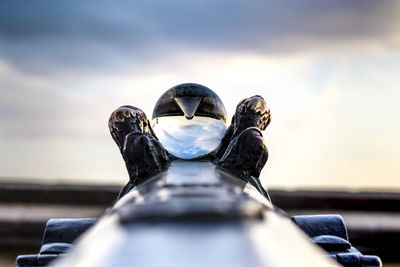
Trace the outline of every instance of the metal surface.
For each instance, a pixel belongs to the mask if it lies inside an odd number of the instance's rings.
[[[71,243],[96,223],[98,219],[92,218],[81,218],[79,219],[51,219],[47,222],[43,237],[42,247],[41,248],[39,254],[23,255],[18,256],[16,260],[16,267],[35,266],[47,266],[52,261],[68,252],[71,247]]]
[[[194,222],[190,224],[161,223],[120,225],[116,215],[108,217],[89,232],[81,242],[76,245],[70,255],[53,266],[208,266],[336,266],[315,247],[288,221],[270,211],[265,214],[265,221],[234,221],[227,223]]]
[[[118,210],[129,201],[131,203],[164,203],[164,200],[169,200],[178,198],[180,201],[198,196],[207,201],[211,198],[218,207],[218,201],[235,200],[239,195],[240,192],[244,192],[252,198],[266,206],[272,207],[271,203],[261,195],[255,188],[244,181],[233,176],[209,161],[192,161],[174,160],[168,169],[153,177],[133,190],[129,196],[121,198],[114,206],[112,210]]]
[[[43,238],[43,244],[55,243],[59,242],[68,243],[72,243],[75,239],[92,226],[98,221],[94,218],[80,218],[78,219],[51,219],[47,222]]]
[[[178,161],[172,163],[170,168],[132,190],[117,202],[113,209],[72,248],[71,253],[53,266],[311,266],[336,266],[293,225],[290,220],[277,214],[269,202],[256,190],[241,180],[226,173],[210,162],[188,162]],[[186,182],[175,173],[180,173],[188,178]]]
[[[301,229],[312,238],[313,242],[322,248],[334,259],[345,266],[378,267],[382,266],[382,262],[378,256],[370,255],[364,255],[358,251],[355,247],[352,247],[348,239],[347,231],[342,217],[338,215],[307,215],[305,216],[293,216],[292,219],[296,224]]]
[[[296,224],[298,226],[306,233],[311,237],[314,237],[322,235],[330,235],[339,237],[343,239],[348,240],[347,231],[343,219],[340,215],[306,215],[302,216],[293,216],[292,219]]]

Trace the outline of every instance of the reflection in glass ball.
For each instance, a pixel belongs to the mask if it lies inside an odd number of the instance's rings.
[[[207,154],[217,148],[226,130],[226,113],[224,105],[218,95],[210,89],[202,85],[193,83],[183,83],[175,86],[165,92],[158,100],[153,110],[152,123],[152,127],[156,135],[161,143],[169,153],[176,157],[183,159],[193,159]]]
[[[196,116],[189,120],[184,117],[186,116],[165,116],[152,119],[152,127],[161,144],[166,148],[168,152],[177,157],[183,159],[191,159],[205,155],[217,148],[226,130],[226,124],[221,120],[208,117],[204,117]]]

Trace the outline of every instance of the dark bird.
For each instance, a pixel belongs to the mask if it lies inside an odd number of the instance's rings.
[[[129,174],[130,180],[126,186],[120,191],[120,198],[131,189],[154,175],[168,168],[170,161],[166,150],[157,139],[144,112],[138,108],[131,106],[122,106],[111,114],[108,125],[113,138],[119,148],[125,162]]]
[[[221,143],[214,153],[214,162],[218,165],[232,172],[248,182],[251,176],[258,178],[268,158],[268,151],[263,138],[262,132],[269,124],[271,120],[270,111],[264,99],[260,95],[256,95],[249,98],[244,99],[237,105],[235,114],[232,119],[232,122],[221,142]]]

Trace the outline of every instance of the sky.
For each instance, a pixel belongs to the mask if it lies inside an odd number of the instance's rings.
[[[262,95],[271,109],[272,121],[264,133],[270,156],[261,176],[263,184],[268,188],[346,188],[350,190],[400,190],[400,31],[399,2],[366,0],[312,1],[177,1],[3,1],[0,10],[0,175],[0,181],[14,181],[122,184],[129,179],[121,156],[108,131],[107,123],[109,115],[119,106],[128,104],[140,107],[150,118],[155,104],[164,91],[180,83],[191,82],[203,84],[217,93],[224,103],[230,118],[241,99],[257,94]]]

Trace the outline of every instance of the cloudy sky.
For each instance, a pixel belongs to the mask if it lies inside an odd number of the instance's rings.
[[[223,101],[230,117],[240,99],[256,94],[263,95],[271,109],[273,120],[264,135],[270,152],[270,158],[262,174],[263,183],[268,187],[337,187],[400,190],[400,16],[400,4],[395,1],[353,0],[343,1],[148,1],[3,1],[0,10],[0,173],[3,180],[58,181],[122,184],[128,179],[122,159],[108,132],[107,121],[110,113],[119,106],[128,104],[140,107],[150,116],[158,97],[166,90],[179,83],[195,82],[213,89]]]

